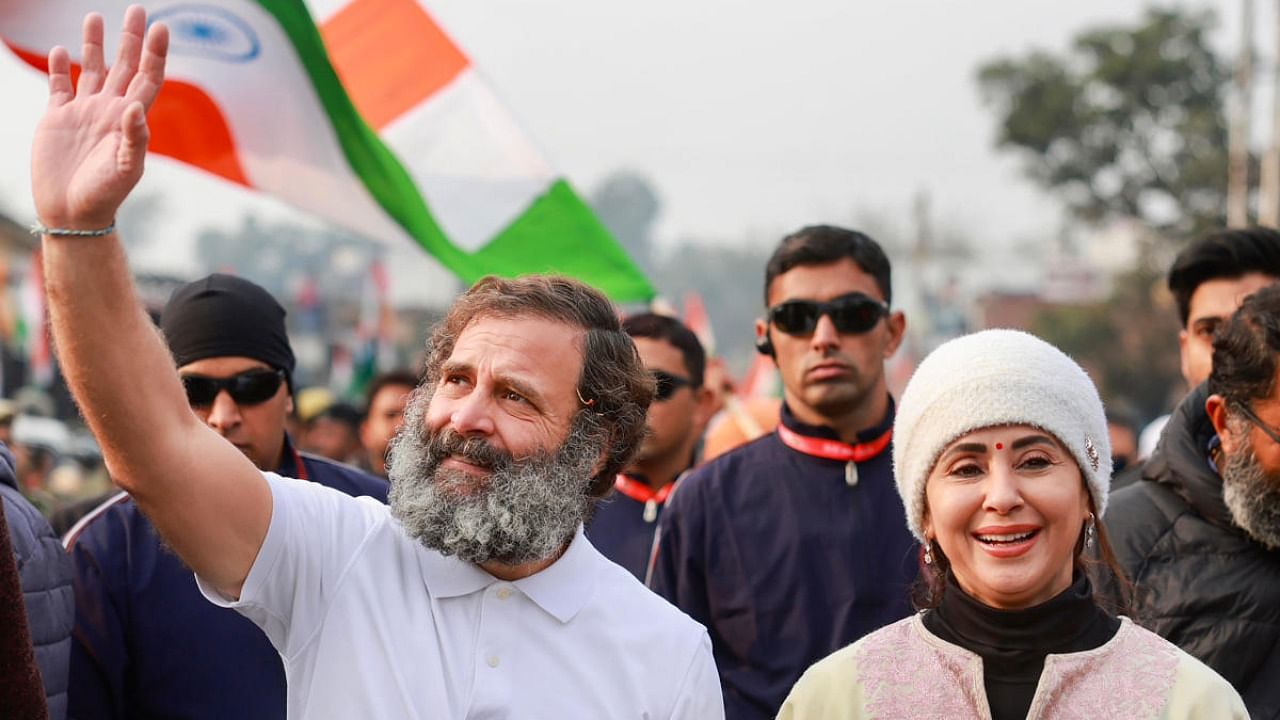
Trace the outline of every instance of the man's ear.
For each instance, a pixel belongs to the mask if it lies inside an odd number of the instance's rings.
[[[886,319],[886,323],[889,333],[889,340],[885,348],[884,357],[889,358],[896,352],[904,337],[906,325],[906,321],[904,313],[900,311],[892,311]]]
[[[1188,359],[1188,343],[1189,335],[1186,328],[1179,331],[1178,342],[1179,340],[1180,364],[1181,373],[1191,390],[1195,388],[1190,384],[1190,371]]]
[[[717,397],[715,392],[704,384],[695,390],[695,406],[693,412],[693,418],[695,433],[700,436],[705,430],[707,425],[717,410]]]
[[[765,319],[757,318],[755,322],[755,346],[758,353],[768,356],[776,362],[776,353],[769,332],[769,322]]]
[[[1213,394],[1208,397],[1205,404],[1206,413],[1219,438],[1223,452],[1229,455],[1239,451],[1247,441],[1247,437],[1239,437],[1231,430],[1229,422],[1228,403],[1221,395]]]

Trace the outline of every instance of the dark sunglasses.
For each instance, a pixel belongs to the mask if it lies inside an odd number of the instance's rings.
[[[655,400],[660,402],[668,400],[673,396],[675,392],[681,388],[694,385],[690,379],[672,374],[661,370],[652,370],[651,373],[654,379],[656,385]]]
[[[795,300],[784,302],[769,309],[768,316],[771,323],[787,335],[808,335],[813,333],[822,315],[828,315],[838,332],[857,334],[869,331],[890,312],[888,304],[861,293],[852,293],[837,298],[829,302],[820,302],[804,300]]]
[[[1264,422],[1254,413],[1250,407],[1243,403],[1235,403],[1236,407],[1249,422],[1259,429],[1273,441],[1280,445],[1280,434]]]
[[[285,378],[285,371],[274,369],[255,369],[225,378],[213,378],[197,375],[185,375],[181,377],[189,404],[193,407],[204,407],[212,405],[219,393],[225,390],[238,405],[256,405],[274,397]]]

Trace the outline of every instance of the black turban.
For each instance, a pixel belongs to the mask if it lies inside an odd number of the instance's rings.
[[[226,274],[214,274],[176,289],[161,315],[160,326],[178,366],[213,357],[241,356],[258,360],[276,369],[285,371],[289,378],[290,388],[296,361],[285,330],[285,310],[267,290],[247,280]]]

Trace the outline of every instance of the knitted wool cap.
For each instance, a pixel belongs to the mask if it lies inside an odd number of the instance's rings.
[[[1057,438],[1072,454],[1090,490],[1098,517],[1105,511],[1111,476],[1111,453],[1104,407],[1092,382],[1079,365],[1055,347],[1027,333],[1010,330],[988,330],[949,341],[936,349],[918,366],[901,397],[895,418],[893,455],[895,478],[906,511],[909,528],[917,538],[924,542],[923,524],[926,480],[944,449],[960,436],[989,427],[1024,424],[1040,428]]]

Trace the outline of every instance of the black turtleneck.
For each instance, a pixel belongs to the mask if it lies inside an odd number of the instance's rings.
[[[988,607],[964,592],[949,575],[941,604],[922,618],[926,628],[939,638],[973,652],[982,658],[985,688],[993,720],[1025,719],[1031,706],[1047,654],[1062,654],[1096,649],[1110,640],[1119,629],[1120,621],[1109,615],[1093,601],[1090,583],[1085,575],[1077,572],[1070,587],[1045,603],[1027,609],[1003,610]]]

